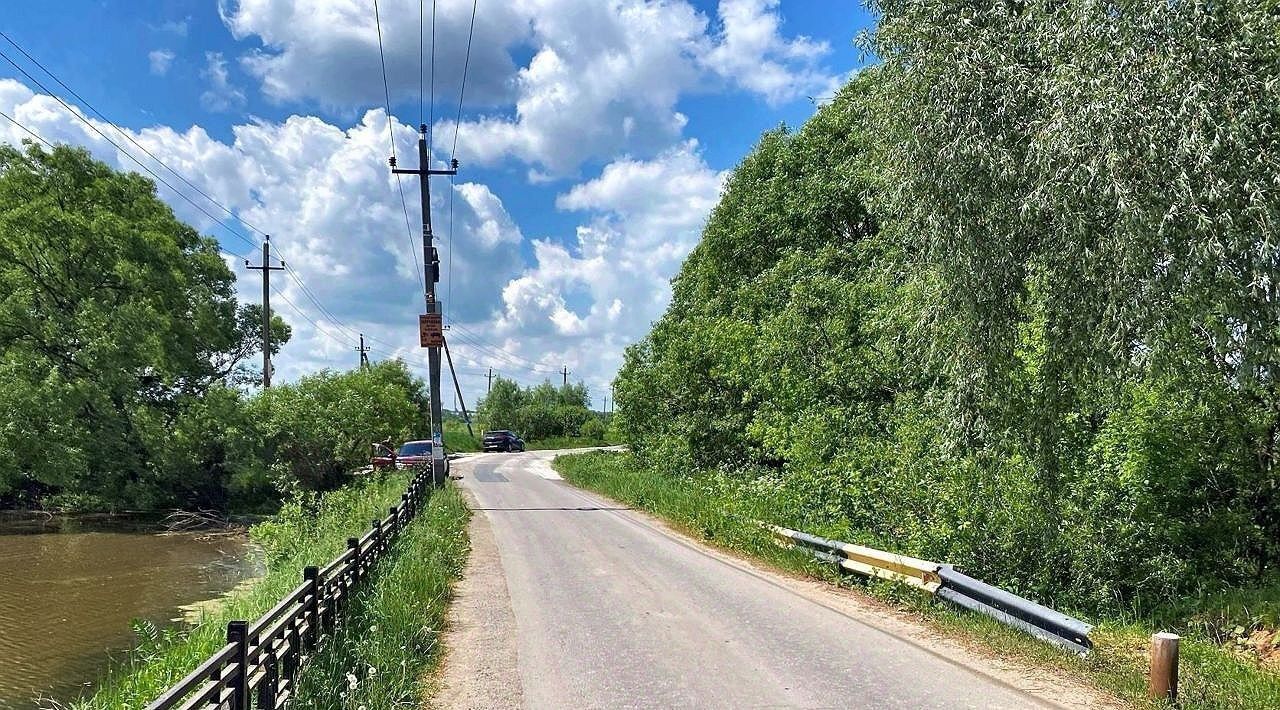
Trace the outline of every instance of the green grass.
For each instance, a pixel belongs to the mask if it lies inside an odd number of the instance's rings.
[[[444,623],[453,582],[459,576],[468,551],[465,526],[470,514],[459,492],[451,487],[433,495],[426,510],[411,524],[375,572],[373,583],[357,594],[350,615],[301,676],[295,706],[315,709],[416,708],[425,692],[424,679],[440,658],[439,636]]]
[[[1245,618],[1256,626],[1273,619],[1280,604],[1280,586],[1274,585],[1194,600],[1146,620],[1101,620],[1092,635],[1096,650],[1086,658],[1080,659],[1004,626],[984,616],[960,611],[910,590],[884,583],[862,585],[868,592],[914,614],[959,639],[1004,656],[1027,661],[1094,684],[1137,707],[1161,707],[1146,699],[1147,647],[1153,630],[1172,630],[1183,635],[1180,669],[1180,707],[1189,709],[1250,708],[1280,708],[1280,674],[1261,668],[1257,663],[1220,645],[1220,631]],[[567,481],[667,519],[686,532],[718,546],[755,557],[780,568],[837,582],[861,584],[856,578],[841,578],[827,565],[820,565],[804,553],[779,547],[755,521],[788,522],[777,518],[777,511],[785,508],[767,485],[724,476],[675,476],[642,468],[628,453],[589,452],[558,457],[553,465]]]
[[[398,504],[411,475],[403,470],[382,476],[371,476],[321,497],[309,496],[286,503],[277,515],[250,528],[250,536],[264,548],[267,570],[262,580],[235,593],[191,629],[153,629],[141,624],[138,648],[117,660],[92,694],[72,704],[76,709],[89,710],[142,707],[197,666],[225,643],[225,624],[232,619],[254,620],[300,583],[303,568],[310,565],[323,566],[344,550],[347,538],[364,534],[373,519],[384,516],[391,505]]]
[[[446,452],[456,452],[460,453],[480,451],[481,447],[480,430],[473,425],[476,435],[469,434],[465,422],[451,419],[446,419],[443,423],[443,436]]]
[[[560,436],[528,441],[526,445],[526,450],[541,450],[587,448],[611,445],[606,441],[580,437]]]

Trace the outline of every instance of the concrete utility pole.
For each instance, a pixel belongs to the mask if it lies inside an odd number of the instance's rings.
[[[363,369],[370,367],[370,362],[368,356],[370,348],[366,347],[363,334],[359,334],[360,343],[358,348],[356,348],[360,358],[360,367]]]
[[[493,376],[493,372],[492,367],[488,367],[486,395],[491,394],[491,388]]]
[[[428,350],[432,442],[433,480],[437,486],[445,482],[445,463],[443,449],[441,376],[441,348],[444,344],[441,303],[436,299],[436,287],[440,273],[438,252],[434,246],[431,220],[429,178],[433,175],[455,175],[457,171],[457,161],[453,159],[449,169],[435,170],[430,168],[430,155],[427,143],[427,124],[421,124],[418,145],[419,168],[413,170],[397,168],[394,156],[389,161],[393,173],[418,175],[420,179],[420,196],[423,219],[422,226],[425,287],[426,314],[419,319],[420,344]]]
[[[568,376],[569,372],[566,364],[562,369],[563,381],[563,386],[567,388],[568,382]]]
[[[262,297],[263,309],[262,335],[263,347],[263,388],[269,388],[271,384],[272,371],[271,356],[271,337],[270,330],[271,320],[270,297],[270,272],[284,270],[284,262],[280,261],[280,266],[270,266],[270,236],[266,235],[263,245],[262,265],[254,266],[246,259],[245,264],[248,269],[262,272],[263,293]]]

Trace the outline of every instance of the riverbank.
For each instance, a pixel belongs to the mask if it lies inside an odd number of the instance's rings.
[[[1181,608],[1143,619],[1101,619],[1093,635],[1096,650],[1085,660],[1068,655],[979,615],[960,613],[888,583],[863,585],[858,578],[839,578],[810,557],[778,546],[754,521],[767,520],[781,524],[796,524],[786,520],[774,520],[779,508],[770,502],[768,489],[727,478],[706,475],[678,477],[647,470],[626,453],[592,452],[559,457],[553,465],[566,481],[660,516],[696,537],[736,553],[746,555],[788,571],[859,586],[869,594],[929,621],[935,628],[993,655],[1029,661],[1058,673],[1078,677],[1110,691],[1136,707],[1160,707],[1145,700],[1148,640],[1153,630],[1170,630],[1184,635],[1181,669],[1180,708],[1280,708],[1280,673],[1268,669],[1267,656],[1248,652],[1233,640],[1255,629],[1266,629],[1268,612],[1272,615],[1269,639],[1275,637],[1275,610],[1280,607],[1280,587],[1250,590],[1188,602]],[[1217,636],[1214,629],[1242,630],[1227,640]]]
[[[401,471],[362,479],[343,488],[321,495],[307,493],[283,505],[279,513],[249,529],[252,540],[263,549],[266,568],[263,578],[250,588],[234,594],[191,629],[141,628],[137,648],[115,660],[108,674],[72,707],[88,710],[144,706],[224,644],[226,621],[233,619],[252,619],[262,614],[299,583],[302,569],[309,565],[323,565],[343,551],[348,537],[362,535],[371,520],[383,516],[389,507],[398,503],[412,472]]]

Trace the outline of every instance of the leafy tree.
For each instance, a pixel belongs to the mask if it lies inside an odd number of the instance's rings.
[[[214,242],[177,220],[144,177],[116,172],[79,149],[61,147],[48,151],[31,144],[24,151],[0,145],[0,397],[10,404],[0,418],[0,497],[20,503],[58,492],[91,505],[147,505],[164,500],[173,487],[149,463],[169,432],[197,399],[231,377],[257,346],[243,325],[253,318],[253,310],[237,306],[232,289],[233,279]],[[278,322],[277,333],[287,340],[287,327]]]
[[[509,429],[517,432],[527,439],[539,439],[560,436],[575,436],[580,434],[582,427],[595,416],[589,408],[589,392],[583,383],[555,387],[548,381],[529,388],[521,388],[515,381],[497,377],[489,393],[479,404],[477,414],[486,429]]]
[[[402,441],[423,435],[426,426],[414,397],[421,392],[422,383],[410,374],[402,362],[394,360],[376,363],[371,367],[338,373],[326,371],[302,378],[295,383],[271,388],[262,392],[249,403],[249,417],[256,423],[263,448],[261,459],[272,463],[275,481],[280,489],[329,490],[344,482],[350,471],[368,464],[372,444],[387,439]]]

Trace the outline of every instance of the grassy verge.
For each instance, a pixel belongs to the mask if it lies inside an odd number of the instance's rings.
[[[187,630],[139,627],[139,646],[116,662],[92,694],[74,703],[72,707],[89,710],[142,707],[197,666],[225,643],[225,625],[231,619],[256,619],[301,582],[301,570],[308,565],[324,565],[344,550],[346,538],[363,534],[372,519],[384,516],[389,506],[398,503],[411,475],[405,470],[382,476],[371,476],[321,497],[307,496],[285,504],[276,516],[249,529],[251,537],[264,549],[268,572],[256,583],[235,593],[203,618],[199,624]]]
[[[1101,621],[1094,633],[1095,652],[1083,660],[1067,654],[977,614],[963,613],[890,584],[866,585],[869,592],[923,618],[952,635],[990,652],[1029,661],[1096,684],[1137,707],[1159,707],[1146,699],[1147,646],[1152,630],[1171,630],[1184,635],[1180,673],[1180,708],[1280,708],[1280,675],[1261,666],[1257,660],[1226,647],[1210,629],[1223,627],[1221,623],[1205,625],[1203,618],[1238,614],[1246,599],[1255,617],[1258,609],[1275,609],[1280,589],[1242,592],[1172,610],[1158,619]],[[669,520],[692,535],[722,547],[756,557],[781,568],[836,581],[859,582],[849,577],[842,581],[827,567],[796,551],[781,548],[753,522],[761,519],[786,525],[789,521],[776,519],[780,506],[770,499],[769,488],[722,476],[673,476],[641,468],[628,453],[592,452],[558,457],[553,465],[567,481]]]
[[[481,451],[481,441],[479,435],[479,429],[474,429],[477,435],[473,435],[468,432],[465,422],[454,420],[445,420],[443,424],[443,439],[446,451],[460,453]]]
[[[406,530],[387,559],[376,569],[373,583],[357,595],[350,615],[301,676],[295,706],[320,709],[339,709],[416,707],[424,691],[422,679],[439,659],[439,633],[443,626],[452,584],[461,571],[468,549],[465,527],[470,513],[457,490],[450,487],[433,495],[426,510]]]
[[[608,446],[610,442],[583,437],[553,437],[526,442],[526,450],[543,450],[584,448]]]

